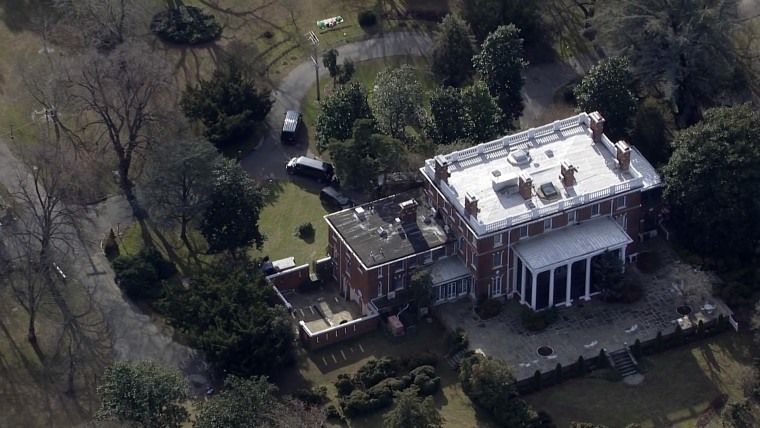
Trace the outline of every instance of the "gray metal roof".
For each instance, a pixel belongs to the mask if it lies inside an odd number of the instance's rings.
[[[568,261],[602,252],[608,249],[617,248],[633,241],[624,230],[610,217],[603,217],[558,229],[518,243],[513,247],[520,258],[531,272],[540,272],[550,267],[560,265]]]
[[[470,273],[466,266],[458,256],[452,256],[438,261],[430,266],[431,283],[435,285],[448,282],[471,274]]]

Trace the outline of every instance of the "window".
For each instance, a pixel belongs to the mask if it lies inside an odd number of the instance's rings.
[[[378,278],[382,278],[383,276],[383,271],[384,267],[382,266],[378,268]]]
[[[596,204],[592,205],[592,211],[591,215],[594,216],[598,216],[600,212],[600,204]]]
[[[568,215],[568,223],[571,223],[576,221],[576,211],[574,210],[570,211],[569,211],[567,215]]]
[[[544,230],[548,230],[552,229],[552,219],[550,218],[544,220]]]
[[[624,195],[617,198],[616,199],[616,205],[617,209],[621,209],[626,207],[626,196]]]
[[[498,251],[493,253],[493,268],[502,266],[503,253],[502,251]]]
[[[501,295],[502,293],[502,277],[500,274],[499,276],[493,277],[491,287],[491,297],[496,297]]]
[[[502,244],[502,234],[500,233],[495,235],[494,236],[494,247],[501,246]]]
[[[418,264],[417,256],[414,256],[409,259],[408,260],[408,265],[409,269],[415,268]]]
[[[348,273],[350,269],[351,263],[350,257],[347,253],[345,259],[345,267],[346,273]]]
[[[446,287],[444,286],[439,286],[435,288],[433,293],[436,298],[436,301],[439,302],[445,300],[445,291]]]
[[[476,268],[477,266],[477,254],[473,253],[472,256],[471,265]]]
[[[423,262],[424,264],[428,264],[432,262],[433,260],[433,255],[432,250],[427,252],[426,252],[424,256],[424,260]]]
[[[404,270],[404,261],[402,260],[395,263],[395,272],[399,272]]]
[[[400,275],[396,275],[394,282],[394,289],[397,290],[402,290],[404,287],[404,275],[402,274]]]
[[[378,291],[377,295],[379,296],[383,296],[383,292],[382,281],[378,281]]]
[[[528,227],[527,225],[520,227],[520,239],[528,237]]]

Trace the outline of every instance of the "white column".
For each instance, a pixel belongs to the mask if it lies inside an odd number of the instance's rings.
[[[590,277],[591,263],[592,257],[590,257],[586,259],[586,264],[585,285],[585,293],[584,298],[586,301],[590,300]]]
[[[620,257],[623,267],[623,271],[625,271],[626,255],[626,246],[624,246],[620,248]]]
[[[572,262],[567,265],[566,269],[567,273],[566,280],[566,299],[565,303],[567,307],[571,306],[572,302],[571,295],[571,288]]]
[[[537,273],[533,272],[532,275],[532,293],[531,308],[535,310],[536,309],[537,287]]]
[[[521,291],[520,295],[521,300],[521,304],[525,304],[526,302],[525,296],[526,292],[526,274],[527,276],[526,270],[527,270],[524,262],[522,263],[521,284]]]
[[[511,267],[512,269],[512,279],[510,284],[509,285],[508,289],[513,293],[516,291],[517,287],[517,274],[518,258],[516,252],[513,251],[513,262]],[[513,297],[513,294],[510,296]]]
[[[555,268],[551,268],[550,270],[549,289],[549,307],[552,307],[554,304],[554,284],[555,272]]]

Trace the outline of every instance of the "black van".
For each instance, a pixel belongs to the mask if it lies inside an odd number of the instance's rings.
[[[331,206],[338,208],[343,209],[349,208],[355,206],[354,202],[332,186],[328,186],[323,188],[320,193],[320,200],[324,203]]]
[[[330,182],[334,176],[334,168],[332,164],[316,159],[309,158],[304,156],[301,156],[296,158],[292,158],[286,165],[286,171],[290,174],[297,174],[313,178],[320,182]]]
[[[302,120],[302,115],[300,112],[292,110],[288,110],[285,115],[285,117],[281,133],[281,142],[288,144],[292,144],[296,142],[297,136]]]

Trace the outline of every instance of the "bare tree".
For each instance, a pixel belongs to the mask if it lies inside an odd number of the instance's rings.
[[[69,108],[79,113],[75,127],[69,128],[56,116],[56,125],[80,146],[89,146],[94,149],[86,140],[94,139],[97,147],[101,141],[111,148],[117,164],[118,184],[131,206],[136,217],[141,220],[145,216],[136,199],[131,173],[135,158],[140,150],[149,146],[154,139],[152,133],[162,116],[156,101],[165,91],[168,82],[166,64],[158,57],[145,52],[139,44],[125,43],[105,55],[91,50],[80,56],[72,58],[62,64],[55,73],[57,86],[65,89]]]
[[[317,428],[322,427],[327,419],[327,411],[325,405],[313,404],[308,404],[298,399],[289,396],[285,396],[281,403],[276,403],[272,408],[269,416],[275,428]]]
[[[148,7],[142,0],[53,0],[54,8],[61,13],[64,23],[75,29],[79,33],[85,47],[94,47],[98,49],[111,49],[138,35],[146,27]]]
[[[279,0],[279,4],[289,13],[290,17],[295,29],[296,33],[300,32],[298,26],[296,19],[302,6],[302,0]]]

